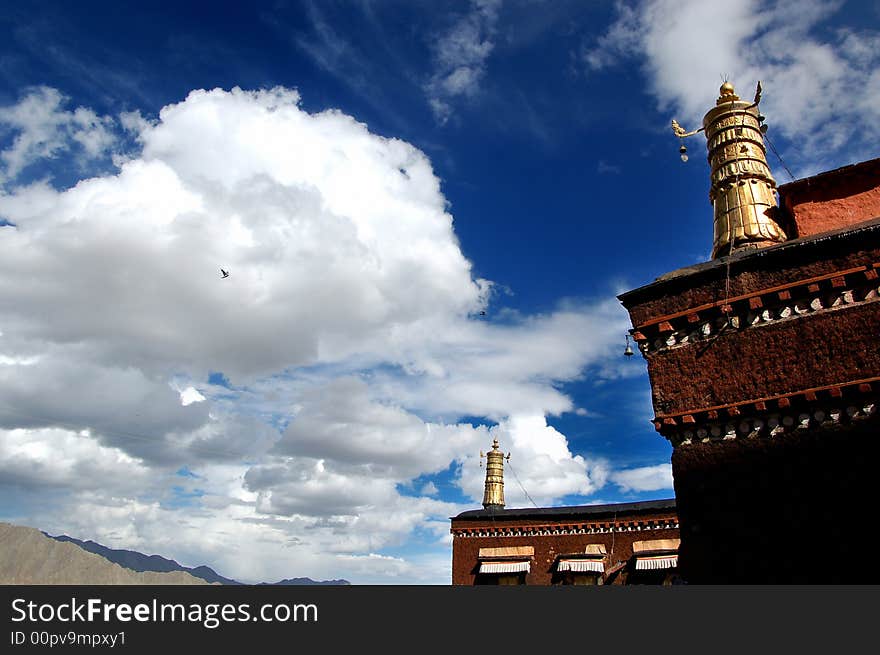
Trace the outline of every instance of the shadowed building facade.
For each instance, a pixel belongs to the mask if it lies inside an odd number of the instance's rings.
[[[715,216],[713,260],[674,271],[619,297],[631,316],[633,337],[647,362],[657,431],[671,442],[676,504],[681,523],[680,574],[691,583],[842,583],[878,581],[880,574],[869,562],[871,548],[855,529],[871,516],[878,496],[875,480],[880,444],[876,407],[880,388],[880,160],[871,160],[779,186],[779,204],[764,154],[762,118],[756,102],[743,102],[726,83],[715,106],[706,114],[702,129],[687,133],[674,122],[673,129],[682,138],[705,130],[711,171],[710,196]]]

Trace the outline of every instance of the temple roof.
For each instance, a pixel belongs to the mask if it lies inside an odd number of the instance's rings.
[[[625,503],[537,508],[516,508],[497,510],[468,510],[450,519],[457,520],[476,520],[489,518],[498,519],[565,518],[608,516],[660,511],[674,511],[676,507],[675,499],[664,499],[629,503]]]

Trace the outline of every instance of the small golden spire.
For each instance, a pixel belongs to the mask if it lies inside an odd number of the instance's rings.
[[[487,460],[483,506],[486,509],[503,509],[505,504],[503,488],[504,484],[503,479],[503,464],[505,457],[503,453],[499,450],[499,444],[497,439],[493,440],[492,450],[485,455]],[[505,459],[510,460],[510,455],[508,452]],[[484,455],[481,450],[480,454],[481,460]]]

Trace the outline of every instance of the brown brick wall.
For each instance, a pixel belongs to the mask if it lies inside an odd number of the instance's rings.
[[[617,562],[630,562],[632,557],[632,545],[634,541],[678,538],[678,529],[643,530],[608,533],[557,535],[480,537],[453,537],[452,585],[474,585],[477,577],[479,549],[512,546],[533,546],[535,559],[531,562],[531,571],[526,577],[526,585],[549,585],[554,583],[554,564],[558,555],[572,553],[583,553],[587,544],[604,544],[606,549],[606,571]],[[453,519],[452,528],[490,526],[491,524],[469,521],[457,522]],[[525,527],[532,525],[546,525],[547,521],[518,521],[503,523],[510,526]],[[638,515],[639,520],[676,518],[673,513]],[[626,567],[615,579],[615,584],[625,584],[630,571]],[[571,524],[571,520],[567,519],[558,523]]]
[[[808,315],[758,327],[750,327],[723,334],[713,339],[647,355],[655,410],[659,413],[675,413],[777,395],[880,375],[880,301],[814,315]]]

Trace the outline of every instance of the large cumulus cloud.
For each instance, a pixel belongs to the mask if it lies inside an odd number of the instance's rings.
[[[565,436],[548,424],[547,416],[576,409],[560,386],[604,361],[628,323],[616,302],[569,302],[544,315],[479,318],[491,299],[492,284],[476,278],[458,243],[440,182],[425,154],[406,142],[373,134],[366,125],[338,111],[305,112],[294,89],[194,91],[150,120],[130,114],[116,118],[91,115],[93,129],[118,129],[136,137],[138,150],[115,154],[116,172],[87,178],[68,188],[55,188],[50,177],[16,185],[26,157],[67,152],[59,144],[48,150],[11,144],[0,201],[0,297],[0,485],[13,490],[39,527],[178,557],[190,564],[212,563],[229,575],[251,580],[301,576],[444,581],[449,515],[478,503],[483,489],[476,454],[496,437],[513,453],[509,504],[550,503],[569,494],[591,495],[609,480],[609,463],[573,453]],[[470,503],[440,501],[433,476],[448,472]],[[381,552],[414,538],[415,560],[432,563],[429,573],[408,559]],[[40,503],[40,481],[69,494],[49,510]],[[53,135],[75,140],[77,131]]]
[[[1,293],[10,333],[51,343],[77,343],[94,348],[90,357],[111,363],[122,359],[153,372],[222,370],[233,378],[344,357],[372,334],[433,315],[444,317],[472,312],[480,307],[487,287],[471,278],[469,262],[461,255],[437,180],[424,154],[400,140],[380,138],[349,116],[333,111],[311,115],[299,109],[297,92],[278,89],[259,92],[195,91],[184,102],[162,109],[159,123],[142,131],[143,154],[123,164],[118,175],[84,180],[71,189],[56,191],[42,184],[0,198],[0,213],[17,228],[4,230]],[[219,267],[232,271],[220,284]]]

